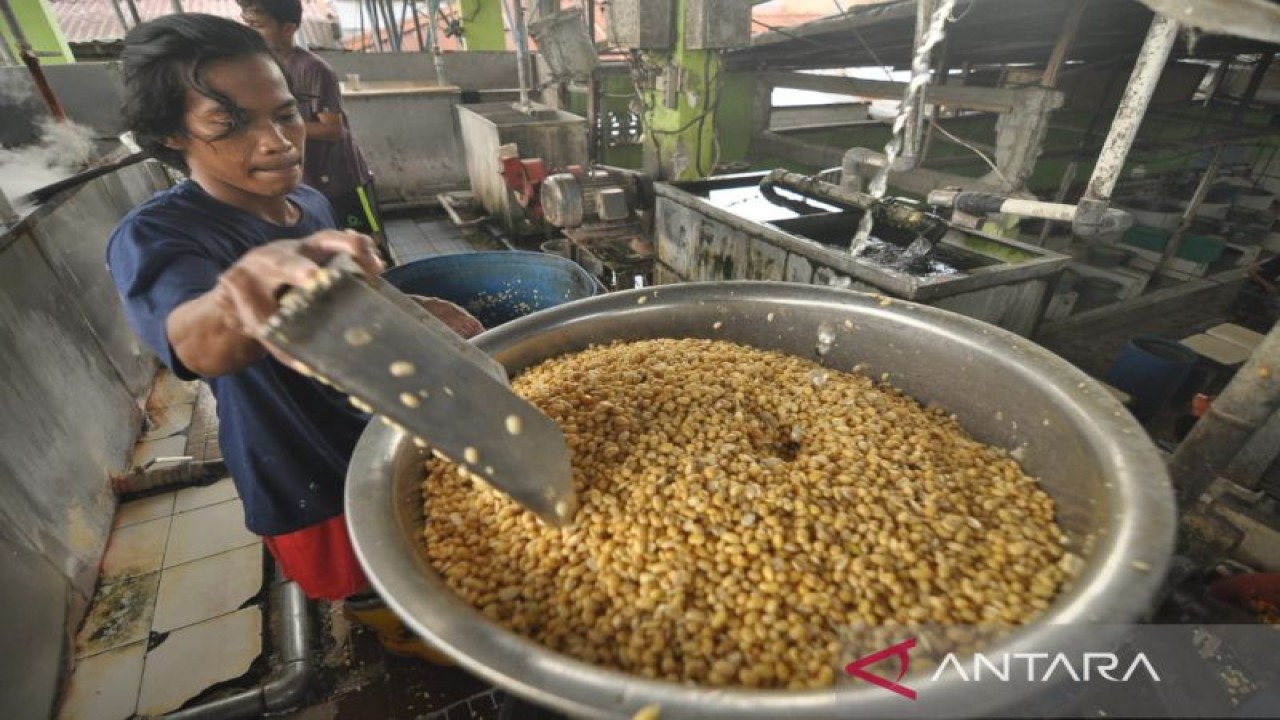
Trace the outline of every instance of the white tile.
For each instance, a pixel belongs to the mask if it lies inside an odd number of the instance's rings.
[[[146,642],[139,642],[77,661],[70,679],[59,716],[60,720],[125,720],[134,716],[136,710],[146,651]]]
[[[118,506],[113,525],[118,528],[160,518],[167,517],[173,513],[176,493],[172,492],[168,492],[161,494],[127,502]]]
[[[209,486],[185,488],[178,491],[174,511],[179,513],[232,500],[238,497],[237,491],[233,482],[230,478],[225,478]]]
[[[258,593],[263,586],[263,547],[258,543],[165,569],[161,577],[152,629],[157,632],[166,632],[233,612]]]
[[[140,440],[147,441],[170,437],[187,431],[191,424],[194,407],[194,402],[150,409],[147,413],[148,427]]]
[[[112,530],[102,562],[100,580],[104,583],[157,571],[162,567],[172,517],[167,516]]]
[[[145,468],[153,460],[165,458],[185,457],[187,441],[185,436],[176,435],[171,437],[141,442],[135,446],[131,462],[131,467]]]
[[[86,657],[146,639],[150,630],[160,577],[158,572],[100,586],[95,594],[94,600],[76,638],[76,656]]]
[[[252,662],[261,654],[263,628],[261,608],[255,606],[174,631],[147,654],[138,701],[137,714],[142,715],[158,715],[174,710],[212,685],[238,678],[248,671]]]
[[[164,562],[166,568],[247,545],[259,543],[260,539],[245,527],[242,503],[238,499],[179,513],[174,515]]]

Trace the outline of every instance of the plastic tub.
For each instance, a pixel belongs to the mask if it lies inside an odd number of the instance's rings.
[[[382,277],[404,292],[446,299],[463,307],[474,315],[489,329],[525,315],[571,301],[595,295],[603,289],[586,270],[572,261],[551,254],[519,251],[498,251],[454,254],[423,259],[390,269]]]
[[[1130,410],[1139,421],[1146,423],[1173,397],[1186,381],[1198,360],[1198,355],[1188,347],[1171,339],[1141,334],[1132,338],[1105,378],[1105,382],[1131,395]]]

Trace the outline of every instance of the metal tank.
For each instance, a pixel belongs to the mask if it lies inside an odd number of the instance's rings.
[[[1020,452],[1025,467],[1055,499],[1070,550],[1083,558],[1080,573],[1040,620],[988,648],[987,652],[1072,651],[1086,637],[1096,642],[1120,637],[1116,624],[1134,621],[1149,610],[1173,549],[1175,506],[1165,466],[1139,424],[1102,386],[1060,358],[1014,334],[948,311],[846,290],[779,282],[716,282],[632,290],[581,300],[525,317],[479,336],[475,342],[514,374],[542,360],[607,341],[665,337],[718,338],[820,360],[829,367],[846,369],[861,362],[869,374],[889,373],[891,382],[917,399],[952,411],[977,439]],[[497,626],[455,595],[424,559],[421,531],[422,453],[402,433],[375,421],[361,438],[350,466],[345,507],[355,549],[378,592],[412,628],[472,672],[508,690],[577,717],[629,718],[643,706],[659,705],[663,720],[700,718],[823,719],[890,716],[902,713],[901,697],[864,682],[818,691],[715,689],[651,680],[597,667],[553,652]],[[932,683],[911,707],[913,717],[985,716],[1018,701],[1034,700],[1045,688],[1014,684],[1001,694],[948,675]],[[826,353],[817,353],[818,337],[836,336]]]
[[[1072,258],[1039,247],[970,230],[952,228],[934,251],[941,264],[935,273],[908,272],[854,257],[848,250],[862,212],[810,202],[829,211],[804,215],[767,201],[758,188],[767,173],[749,173],[694,181],[658,183],[654,230],[658,264],[655,276],[656,283],[728,280],[773,280],[842,287],[875,292],[948,309],[1030,337],[1039,323],[1058,275]]]

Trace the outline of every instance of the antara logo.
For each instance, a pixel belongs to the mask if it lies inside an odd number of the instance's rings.
[[[1155,682],[1162,682],[1159,674],[1145,654],[1140,652],[1125,666],[1115,653],[1084,653],[1077,663],[1065,653],[1045,653],[1019,652],[994,655],[975,653],[967,666],[953,653],[947,654],[929,680],[936,683],[948,669],[955,672],[963,682],[990,681],[1010,682],[1025,679],[1030,682],[1048,682],[1069,679],[1074,682],[1101,680],[1113,682],[1127,682],[1136,674],[1142,673]],[[911,700],[917,700],[917,692],[900,681],[909,673],[910,661],[909,653],[918,642],[912,638],[858,659],[844,668],[848,675],[871,683]],[[867,667],[892,657],[898,658],[899,671],[893,680],[868,672]]]
[[[909,651],[916,646],[916,639],[912,638],[856,660],[845,667],[845,672],[851,676],[874,684],[912,700],[918,698],[915,690],[900,684],[901,679],[908,673],[910,662]],[[865,668],[895,655],[899,660],[899,672],[897,678],[893,681],[867,672]]]
[[[948,654],[931,677],[935,682],[949,666],[966,682],[983,680],[984,669],[994,679],[1006,682],[1024,677],[1028,682],[1047,682],[1069,678],[1075,682],[1087,682],[1098,679],[1114,682],[1128,682],[1137,672],[1144,672],[1154,683],[1162,680],[1144,653],[1138,653],[1119,677],[1112,674],[1121,668],[1121,659],[1115,653],[1083,653],[1081,661],[1074,663],[1066,653],[1026,653],[1005,653],[992,657],[982,653],[975,653],[972,657],[969,674],[954,654]],[[1037,661],[1046,661],[1041,672],[1037,672]],[[1017,671],[1025,665],[1025,673]]]

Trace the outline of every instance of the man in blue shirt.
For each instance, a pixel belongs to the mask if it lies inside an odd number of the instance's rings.
[[[332,208],[318,191],[301,185],[305,128],[280,66],[255,32],[232,21],[201,14],[175,14],[142,25],[129,32],[123,57],[126,122],[143,148],[191,178],[143,203],[121,221],[109,241],[107,262],[132,327],[178,377],[207,379],[217,400],[220,446],[245,508],[247,527],[263,537],[284,573],[313,598],[338,599],[368,591],[368,583],[352,551],[343,520],[342,494],[348,458],[368,419],[331,389],[290,369],[288,361],[258,339],[258,331],[275,310],[283,288],[304,283],[333,255],[346,252],[370,275],[383,270],[371,237],[335,229]],[[424,306],[462,335],[471,336],[483,329],[467,312],[443,300],[423,299]]]

